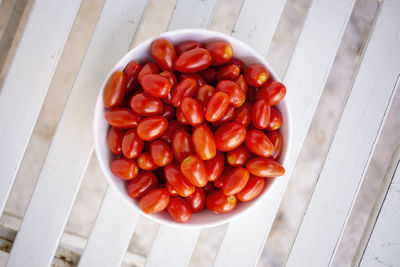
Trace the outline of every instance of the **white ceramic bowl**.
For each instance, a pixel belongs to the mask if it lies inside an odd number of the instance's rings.
[[[105,82],[107,81],[111,74],[118,70],[123,70],[130,61],[134,60],[142,63],[151,60],[151,45],[154,40],[160,37],[166,38],[174,45],[180,42],[188,40],[195,40],[205,44],[216,41],[222,40],[230,43],[233,48],[234,53],[234,57],[240,59],[247,65],[255,63],[261,63],[268,69],[270,76],[269,81],[273,80],[280,81],[272,68],[263,57],[259,55],[256,51],[244,43],[228,35],[209,30],[201,29],[182,29],[163,33],[159,37],[145,41],[125,54],[115,65],[106,78],[98,97],[95,109],[94,118],[94,141],[95,149],[100,166],[106,178],[113,189],[118,191],[118,195],[132,207],[132,212],[138,212],[147,217],[160,223],[183,228],[202,228],[215,226],[229,222],[247,213],[253,207],[260,204],[265,197],[272,191],[275,190],[275,181],[256,199],[252,201],[244,203],[239,203],[233,211],[225,214],[215,214],[206,209],[197,214],[193,214],[191,220],[186,223],[178,223],[172,219],[166,210],[155,214],[145,214],[139,207],[139,201],[129,197],[126,190],[126,182],[118,178],[111,173],[109,166],[111,162],[115,157],[109,150],[107,144],[107,135],[109,126],[104,117],[106,109],[103,105],[102,97]],[[283,117],[283,123],[280,131],[283,138],[283,147],[279,162],[286,167],[291,140],[291,118],[287,96],[277,105]]]

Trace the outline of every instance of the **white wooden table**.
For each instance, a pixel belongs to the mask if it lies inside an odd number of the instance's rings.
[[[105,76],[114,63],[129,49],[148,6],[148,0],[106,0],[57,128],[18,234],[4,227],[0,228],[0,243],[10,255],[6,266],[48,266],[53,263],[68,267],[74,260],[53,259],[89,160],[93,152],[92,127],[93,113],[96,97]],[[379,135],[389,107],[399,82],[400,68],[400,0],[382,0],[377,19],[322,169],[286,264],[288,266],[329,266],[334,259],[338,244]],[[292,107],[294,134],[293,147],[285,176],[278,179],[276,189],[251,214],[229,224],[213,266],[254,266],[257,262],[273,222],[303,143],[354,5],[355,0],[315,0],[311,5],[287,71],[283,80],[288,89],[288,97]],[[3,211],[47,92],[77,13],[81,4],[81,0],[35,0],[34,4],[9,70],[0,92],[0,215]],[[355,265],[374,266],[384,263],[400,266],[399,232],[400,213],[398,156],[396,156],[378,200]],[[106,193],[95,224],[79,262],[79,266],[120,266],[138,219],[110,188]],[[268,0],[246,0],[242,6],[232,35],[251,45],[263,55],[267,52],[286,1]],[[187,266],[201,230],[182,230],[161,226],[145,263],[146,266]],[[168,30],[193,27],[209,27],[219,0],[178,0],[168,23]],[[381,249],[390,242],[393,247]]]

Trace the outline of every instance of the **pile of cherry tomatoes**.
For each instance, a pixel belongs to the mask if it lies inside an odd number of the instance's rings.
[[[245,65],[242,61],[233,57],[233,49],[227,42],[219,41],[204,45],[196,41],[186,41],[173,46],[168,40],[161,38],[153,41],[151,49],[154,62],[130,62],[123,71],[115,71],[106,83],[103,94],[103,102],[107,110],[105,117],[110,126],[108,137],[108,146],[112,153],[117,155],[109,167],[114,175],[127,181],[127,192],[132,198],[139,199],[140,208],[146,213],[160,212],[165,209],[177,222],[186,222],[196,213],[206,208],[216,213],[225,213],[234,209],[238,201],[245,202],[253,200],[260,195],[270,178],[283,175],[285,171],[278,161],[282,148],[282,137],[279,131],[282,123],[282,116],[275,106],[286,94],[286,87],[280,82],[268,81],[269,74],[266,68],[260,64]]]

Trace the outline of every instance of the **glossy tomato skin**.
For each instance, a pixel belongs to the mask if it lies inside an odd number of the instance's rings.
[[[205,112],[205,116],[206,120],[212,122],[220,120],[224,115],[230,104],[230,98],[228,94],[224,92],[216,92],[210,99],[207,104],[206,107]]]
[[[240,146],[235,149],[228,152],[226,156],[226,161],[227,161],[229,165],[234,166],[232,167],[244,166],[247,162],[252,156],[251,152],[250,151],[245,144],[241,144]]]
[[[223,178],[221,175],[219,178],[214,181],[214,183],[213,183],[216,188],[222,188],[223,186]]]
[[[187,132],[183,130],[177,130],[174,135],[173,135],[171,144],[174,157],[180,162],[185,159],[188,155],[194,154],[194,150],[192,142],[192,138],[191,135]]]
[[[206,167],[203,161],[199,156],[195,155],[190,155],[182,161],[180,167],[183,174],[192,184],[198,187],[204,187],[207,183],[208,181],[207,176],[207,172]]]
[[[193,213],[197,213],[204,209],[205,203],[205,192],[203,188],[196,187],[195,190],[190,196],[186,197],[186,201],[189,205]]]
[[[218,151],[217,150],[215,157],[205,161],[204,162],[206,166],[208,174],[208,181],[214,181],[218,179],[221,175],[224,169],[225,165],[225,158],[223,153]]]
[[[179,77],[180,80],[182,80],[189,77],[194,79],[198,82],[198,86],[202,86],[206,84],[206,82],[202,76],[200,74],[196,73],[181,73]]]
[[[212,158],[216,155],[216,146],[214,136],[210,129],[207,126],[203,125],[199,125],[194,128],[192,135],[192,139],[194,148],[197,154],[198,155],[199,155],[202,160],[208,160]]]
[[[223,92],[229,95],[230,99],[230,103],[236,108],[240,107],[244,102],[246,98],[246,96],[242,89],[240,88],[238,84],[233,81],[223,80],[218,83],[216,89],[218,91]]]
[[[201,71],[206,69],[210,66],[212,59],[210,54],[209,51],[203,48],[196,48],[198,49],[193,49],[185,52],[178,57],[175,64],[175,69],[180,72],[187,73],[192,73]]]
[[[173,136],[177,130],[185,130],[186,126],[181,124],[179,121],[175,120],[172,120],[168,122],[168,126],[166,131],[164,133],[160,138],[160,140],[162,140],[168,143],[171,143]]]
[[[276,105],[277,104],[283,99],[286,94],[286,88],[282,83],[278,82],[271,82],[267,83],[262,87],[260,89],[257,93],[257,95],[256,95],[258,99],[266,99],[268,104],[272,106]]]
[[[159,140],[156,140],[150,144],[150,153],[153,160],[155,164],[161,167],[165,166],[172,162],[173,158],[173,154],[171,149],[168,144],[163,141]]]
[[[265,177],[269,177],[271,178],[281,176],[285,173],[285,169],[277,162],[271,159],[267,158],[252,158],[246,165],[246,167],[250,173],[256,176]]]
[[[274,160],[278,160],[281,154],[283,142],[282,135],[278,132],[280,131],[270,131],[272,132],[268,132],[267,135],[274,147],[274,150],[272,154],[271,153],[271,158]]]
[[[260,129],[264,129],[269,125],[270,119],[271,109],[266,100],[264,99],[258,99],[254,104],[252,108],[252,122],[255,128]]]
[[[142,67],[141,64],[135,61],[130,61],[126,66],[123,72],[125,73],[126,79],[126,91],[128,92],[134,89],[135,84],[136,86],[137,80],[137,76],[140,71]]]
[[[109,148],[112,153],[117,155],[121,154],[122,150],[122,141],[125,134],[125,130],[120,129],[112,127],[111,127],[108,134],[108,146]]]
[[[185,96],[192,97],[198,87],[198,84],[196,80],[190,77],[188,77],[179,82],[173,89],[172,92],[172,97],[171,102],[175,107],[179,107],[181,104],[181,102]]]
[[[223,65],[224,66],[233,64],[239,67],[240,71],[241,72],[245,71],[244,70],[245,65],[244,64],[242,61],[236,58],[232,58],[232,59],[228,61],[228,62]]]
[[[282,116],[281,114],[276,108],[272,107],[271,108],[270,120],[268,126],[267,125],[266,130],[271,131],[277,130],[281,127],[282,123]]]
[[[147,171],[141,171],[136,178],[129,182],[127,187],[128,195],[133,198],[140,198],[150,190],[154,188],[158,185],[158,180],[154,173]]]
[[[169,71],[164,71],[160,73],[160,75],[168,79],[171,84],[171,88],[173,88],[178,82],[176,77],[173,72]]]
[[[241,124],[245,127],[246,127],[251,123],[252,119],[252,106],[250,103],[246,102],[242,105],[242,106],[235,110],[233,121],[237,122]]]
[[[200,72],[200,74],[208,84],[213,84],[216,80],[217,70],[211,67]]]
[[[129,159],[133,159],[137,157],[142,151],[144,146],[144,142],[143,141],[138,135],[136,131],[136,129],[131,129],[126,132],[123,139],[122,144],[122,151],[125,157]]]
[[[240,192],[235,195],[239,201],[243,202],[247,202],[252,200],[258,197],[262,192],[264,188],[265,182],[266,179],[262,177],[258,177],[253,175],[250,175],[250,177],[246,185]]]
[[[181,104],[181,109],[184,116],[186,118],[190,125],[195,126],[200,125],[204,120],[204,114],[203,109],[199,102],[195,99],[191,97],[184,97]]]
[[[160,114],[163,108],[163,104],[161,100],[150,95],[145,93],[137,93],[131,98],[130,102],[130,106],[133,111],[142,116],[151,116]]]
[[[250,86],[256,87],[260,87],[266,83],[269,77],[269,74],[265,67],[261,64],[253,64],[248,66],[247,66],[244,72],[244,76],[247,82]]]
[[[172,87],[171,83],[168,78],[165,77],[159,74],[148,74],[142,78],[141,83],[143,90],[149,94],[155,97],[160,98],[166,97],[169,93]]]
[[[198,88],[195,93],[195,99],[197,99],[200,103],[201,105],[205,107],[211,98],[215,93],[215,89],[211,85],[205,84],[205,85],[198,87]]]
[[[201,43],[197,41],[191,40],[189,41],[185,41],[178,44],[175,47],[176,52],[178,56],[179,56],[185,52],[190,50],[198,48],[202,48],[203,47]]]
[[[139,170],[135,162],[135,161],[128,159],[124,158],[120,158],[115,160],[111,163],[110,168],[111,172],[116,176],[124,180],[131,180],[135,178],[138,174]]]
[[[154,188],[156,189],[152,189],[143,196],[140,200],[139,205],[142,210],[147,214],[159,212],[165,209],[167,206],[170,200],[170,198],[169,194],[167,190],[163,188]]]
[[[138,157],[137,159],[137,163],[140,169],[148,171],[152,171],[157,169],[159,167],[153,160],[149,152],[142,152]]]
[[[239,76],[240,72],[240,71],[239,67],[233,64],[232,64],[224,67],[219,70],[216,77],[217,81],[226,80],[233,80]]]
[[[265,158],[269,157],[273,153],[274,147],[274,146],[264,132],[260,130],[251,130],[247,132],[246,140],[245,141],[246,145],[251,152],[260,157],[265,157]]]
[[[191,195],[195,190],[195,186],[189,182],[181,172],[179,166],[174,164],[170,164],[164,168],[164,174],[166,179],[171,186],[175,189],[178,194],[179,195],[183,197],[187,197]]]
[[[163,109],[160,115],[168,120],[172,120],[175,116],[175,109],[172,105],[168,104],[164,104],[163,107]]]
[[[179,122],[183,125],[189,125],[189,122],[184,115],[182,111],[181,107],[178,107],[176,110],[176,117]]]
[[[227,110],[225,112],[223,116],[218,121],[212,122],[212,124],[214,127],[218,127],[222,125],[227,123],[228,122],[232,121],[232,120],[234,116],[235,110],[233,106],[229,106]]]
[[[171,198],[167,208],[168,213],[169,213],[174,220],[180,223],[183,223],[189,221],[192,215],[192,212],[190,207],[188,203],[183,199],[179,197],[175,196]]]
[[[166,190],[167,190],[171,197],[172,196],[178,196],[178,193],[172,185],[167,182],[165,185]]]
[[[105,118],[110,125],[114,127],[122,129],[126,129],[136,127],[140,119],[140,116],[128,108],[114,108],[116,109],[111,109],[106,112],[105,117]]]
[[[137,80],[141,85],[142,79],[143,77],[149,74],[158,74],[160,71],[159,67],[153,62],[149,62],[145,64],[139,72],[137,76]]]
[[[158,38],[160,39],[155,40],[152,45],[152,55],[158,66],[163,70],[173,71],[174,69],[174,65],[177,57],[174,46],[167,40],[163,38]]]
[[[104,88],[103,95],[103,102],[105,107],[109,108],[113,108],[118,106],[121,102],[124,96],[126,85],[126,77],[124,72],[120,71],[115,71],[110,77],[106,83]]]
[[[149,117],[141,120],[138,125],[137,130],[137,132],[140,138],[145,141],[151,141],[156,139],[162,135],[166,130],[168,125],[168,121],[163,117],[159,116],[155,116],[153,117]]]
[[[233,51],[232,47],[227,43],[222,41],[218,41],[206,45],[205,47],[210,53],[212,58],[212,62],[211,65],[214,66],[223,64],[227,62],[231,59],[233,55]]]
[[[207,195],[206,200],[206,207],[210,210],[216,213],[225,213],[233,210],[237,204],[237,200],[235,196],[233,195],[227,196],[223,194],[222,190],[215,190]]]
[[[238,193],[244,188],[248,181],[250,176],[248,170],[242,167],[236,167],[225,176],[224,178],[222,190],[224,194],[228,196],[231,195]]]
[[[245,94],[246,94],[248,90],[248,86],[246,81],[243,75],[244,74],[240,74],[238,77],[233,80],[234,82],[238,84],[241,89],[242,89]]]
[[[226,152],[230,151],[236,148],[242,144],[246,137],[246,128],[242,125],[236,122],[230,122],[220,127],[216,130],[214,134],[216,145],[216,146],[219,151]]]

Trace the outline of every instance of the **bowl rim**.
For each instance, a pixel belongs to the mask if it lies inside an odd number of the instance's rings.
[[[218,39],[226,41],[229,43],[233,42],[238,43],[246,49],[257,61],[265,66],[272,77],[277,81],[282,81],[271,66],[264,57],[259,54],[256,50],[242,41],[224,33],[219,32],[207,29],[191,28],[168,31],[156,36],[148,39],[142,42],[125,53],[113,66],[104,80],[98,95],[95,106],[93,124],[94,147],[100,168],[108,183],[111,188],[116,191],[118,196],[129,206],[132,207],[132,210],[158,223],[178,228],[195,229],[199,229],[213,227],[234,221],[249,212],[260,204],[264,198],[274,190],[278,182],[275,179],[282,180],[287,174],[287,172],[282,176],[278,178],[273,178],[274,180],[265,192],[255,199],[251,201],[253,205],[250,205],[244,209],[237,212],[228,217],[222,218],[219,220],[205,223],[191,224],[190,222],[182,223],[177,222],[172,219],[168,220],[145,213],[131,201],[127,196],[123,196],[119,189],[113,180],[115,178],[108,176],[108,169],[102,161],[102,154],[100,148],[100,143],[97,127],[98,122],[101,120],[102,112],[99,111],[104,108],[102,98],[104,87],[112,73],[119,69],[117,66],[131,56],[136,51],[150,46],[153,41],[159,38],[164,38],[168,39],[168,37],[187,33],[194,34],[198,33],[203,35],[208,33],[211,39]],[[288,93],[281,102],[286,112],[287,118],[285,122],[287,125],[287,138],[284,157],[280,159],[281,165],[286,168],[291,150],[292,136],[292,129],[293,125],[290,104],[289,105]]]

